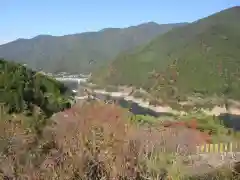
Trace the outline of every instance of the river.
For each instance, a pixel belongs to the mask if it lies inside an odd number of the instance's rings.
[[[73,90],[77,90],[79,87],[78,83],[74,81],[61,81],[62,83],[70,89]]]
[[[142,107],[138,104],[131,101],[128,101],[123,98],[119,97],[111,97],[110,99],[113,100],[115,100],[117,104],[124,108],[130,109],[128,110],[134,114],[147,115],[149,115],[154,117],[158,117],[163,115],[172,116],[172,114],[170,113],[162,113],[156,112],[153,110],[146,108]],[[72,90],[76,90],[80,88],[80,85],[75,81],[71,81],[65,80],[60,82],[64,83],[68,88],[70,88]],[[97,95],[96,93],[97,98],[103,101],[106,100],[110,97],[103,94],[98,93]]]
[[[131,101],[128,101],[123,98],[118,98],[120,97],[114,98],[116,97],[112,97],[109,99],[114,100],[115,100],[117,104],[124,108],[130,109],[129,110],[129,111],[136,115],[136,114],[153,116],[153,117],[168,116],[174,116],[174,114],[169,113],[157,112],[150,109],[146,108],[143,107],[138,104]],[[227,114],[225,113],[226,114],[221,114],[217,117],[221,120],[223,120],[224,125],[227,127],[232,128],[236,131],[240,131],[240,115]],[[98,98],[104,101],[104,100],[108,100],[109,98],[110,97],[102,94],[97,94],[97,98]]]
[[[131,101],[128,101],[121,97],[110,97],[106,95],[98,93],[97,95],[96,93],[97,98],[103,101],[106,100],[115,100],[117,104],[124,108],[128,108],[127,109],[134,114],[147,115],[155,117],[166,116],[173,116],[173,114],[169,113],[163,113],[157,112],[153,110],[143,107],[136,103]],[[224,122],[225,126],[232,128],[238,131],[240,130],[240,117],[239,115],[225,114],[220,114],[222,115],[218,116]],[[80,87],[76,81],[62,81],[66,86],[73,90],[77,90]]]
[[[148,108],[143,107],[141,106],[137,103],[130,101],[126,100],[122,97],[110,97],[110,99],[109,98],[109,96],[103,94],[97,93],[96,92],[96,97],[101,100],[103,101],[108,100],[114,100],[116,103],[117,104],[121,106],[122,108],[126,108],[127,109],[134,114],[145,115],[147,115],[155,117],[159,117],[164,115],[165,116],[173,116],[173,114],[169,113],[157,112]]]
[[[123,98],[115,97],[110,97],[110,100],[115,100],[117,104],[124,108],[130,109],[129,110],[129,111],[136,115],[136,114],[153,116],[153,117],[168,116],[174,116],[174,114],[169,113],[157,112],[150,109],[146,108],[143,107],[138,104],[131,101],[128,101]],[[220,114],[218,117],[219,119],[223,121],[224,125],[227,127],[232,128],[236,131],[240,131],[240,115],[228,114],[224,113],[226,114]],[[97,98],[98,98],[104,101],[105,100],[109,100],[109,96],[108,96],[101,94],[97,94]]]

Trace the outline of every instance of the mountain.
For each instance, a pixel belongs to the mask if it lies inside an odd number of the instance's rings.
[[[159,34],[162,34],[172,29],[172,28],[185,25],[185,23],[159,25],[159,24],[152,22],[151,22],[125,28],[110,28],[104,29],[98,32],[90,32],[61,36],[40,35],[30,39],[20,39],[0,46],[0,57],[22,63],[26,63],[30,67],[36,69],[42,68],[44,71],[51,72],[67,71],[70,72],[82,72],[80,73],[88,72],[113,59],[120,52],[128,50],[137,46],[148,42]],[[89,64],[89,61],[93,61],[94,63]]]
[[[172,91],[179,92],[176,94],[190,94],[196,92],[209,96],[215,94],[221,95],[227,91],[230,97],[240,99],[239,91],[240,87],[239,75],[240,61],[240,7],[233,7],[204,18],[182,27],[175,28],[164,34],[159,36],[144,46],[137,48],[130,52],[126,53],[122,53],[107,67],[96,72],[93,76],[92,80],[99,83],[118,84],[133,85],[137,87],[143,87],[147,89],[158,89],[163,94],[164,90],[168,89],[169,97],[173,96]],[[155,78],[149,77],[154,74]]]

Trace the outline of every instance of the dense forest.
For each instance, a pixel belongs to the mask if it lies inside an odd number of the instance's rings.
[[[160,35],[144,46],[137,48],[130,52],[126,53],[122,53],[109,65],[93,73],[92,79],[95,84],[106,84],[117,85],[121,84],[144,88],[154,95],[162,98],[166,97],[166,99],[186,96],[191,96],[196,94],[200,94],[204,97],[210,97],[216,95],[220,97],[227,93],[229,98],[240,100],[239,90],[240,86],[239,80],[240,74],[240,40],[240,7],[234,7],[214,14],[196,21],[187,25],[173,29],[162,35]]]
[[[127,51],[139,45],[143,45],[160,34],[166,33],[173,28],[185,25],[185,23],[167,24],[159,24],[151,22],[125,28],[107,28],[97,32],[87,32],[75,34],[71,34],[58,37],[59,36],[41,35],[37,36],[31,39],[20,39],[0,46],[0,57],[12,60],[19,63],[26,63],[30,68],[37,69],[41,68],[48,72],[58,72],[65,71],[73,73],[89,73],[114,59],[117,54],[123,51]],[[89,63],[90,60],[94,60],[94,63]]]
[[[70,99],[72,95],[70,90],[61,83],[55,80],[45,76],[40,73],[31,70],[19,64],[12,62],[5,61],[4,59],[0,59],[0,103],[5,107],[9,113],[15,113],[26,112],[31,114],[34,107],[38,106],[47,117],[51,116],[54,113],[62,110],[71,106],[71,102]]]

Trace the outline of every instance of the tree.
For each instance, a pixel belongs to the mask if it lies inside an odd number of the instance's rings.
[[[60,111],[70,106],[69,98],[71,98],[71,94],[69,90],[61,83],[57,81],[46,76],[42,75],[30,70],[25,67],[15,63],[5,61],[0,59],[0,89],[1,87],[0,96],[0,102],[4,102],[4,106],[7,106],[9,110],[9,113],[19,113],[23,111],[27,111],[30,115],[32,113],[34,105],[39,107],[49,116],[56,112]]]
[[[224,69],[224,77],[226,82],[225,82],[223,91],[224,99],[224,103],[226,111],[229,113],[229,99],[228,101],[229,97],[230,92],[231,94],[232,88],[232,79],[231,74],[228,69]]]

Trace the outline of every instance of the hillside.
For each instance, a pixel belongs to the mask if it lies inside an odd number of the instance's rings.
[[[0,179],[16,179],[20,180],[31,179],[41,180],[58,178],[59,179],[104,179],[108,180],[117,179],[135,180],[156,179],[181,179],[185,180],[216,179],[239,179],[237,165],[231,169],[225,156],[226,167],[221,168],[223,162],[216,168],[211,161],[200,158],[196,151],[196,145],[213,141],[213,137],[217,136],[216,143],[221,142],[223,136],[225,141],[229,139],[235,142],[235,138],[239,138],[239,134],[228,131],[216,119],[205,117],[196,120],[191,117],[184,117],[187,119],[172,121],[161,121],[152,117],[131,115],[127,110],[113,104],[109,105],[99,102],[87,102],[77,103],[68,110],[60,111],[69,106],[68,99],[70,95],[67,89],[60,83],[43,75],[30,70],[16,63],[0,60],[0,102],[6,106],[0,109]],[[40,107],[43,113],[34,114],[36,106]],[[217,152],[213,159],[221,161]],[[213,154],[209,152],[208,158],[212,159]],[[184,148],[180,152],[176,147]],[[49,117],[41,116],[44,112]],[[52,117],[53,112],[58,112]],[[238,150],[236,146],[234,152]]]
[[[197,155],[194,147],[197,143],[202,142],[208,137],[205,133],[192,129],[198,124],[189,122],[186,128],[184,124],[179,121],[167,127],[159,126],[159,123],[148,126],[141,125],[134,117],[129,117],[127,111],[114,105],[109,105],[94,102],[96,103],[85,103],[81,106],[77,104],[67,111],[58,113],[53,117],[44,121],[40,121],[20,114],[13,117],[5,113],[0,122],[0,179],[12,179],[23,180],[27,179],[42,180],[58,179],[62,180],[69,179],[76,180],[80,179],[85,180],[97,180],[101,179],[110,180],[114,179],[119,180],[134,180],[159,179],[166,180],[170,179],[193,180],[202,180],[208,179],[217,180],[221,179],[234,180],[239,180],[239,168],[231,168],[228,163],[222,168],[221,158],[218,153],[210,153],[204,155],[211,160],[207,160],[201,155]],[[188,148],[176,152],[176,145],[183,147],[187,145]],[[209,124],[215,124],[217,120],[209,119],[204,120]],[[211,159],[215,159],[215,164],[221,164],[218,167],[212,166]],[[217,133],[220,134],[228,130],[223,131],[218,129]],[[126,118],[131,118],[131,122]],[[234,152],[238,149],[234,148]]]
[[[90,32],[61,36],[40,35],[31,39],[20,39],[0,46],[0,57],[22,63],[26,63],[30,67],[36,69],[43,68],[44,71],[51,72],[65,71],[70,72],[80,72],[82,73],[91,71],[105,62],[111,60],[120,52],[128,50],[137,46],[148,42],[159,34],[162,34],[170,30],[175,27],[184,25],[186,23],[160,25],[150,21],[149,23],[141,24],[137,26],[133,26],[126,28],[109,28],[96,32]],[[90,64],[88,63],[94,59],[94,63]]]
[[[53,113],[58,112],[66,108],[71,106],[70,104],[71,92],[61,83],[53,79],[51,79],[43,75],[26,68],[22,65],[0,59],[0,105],[4,105],[8,110],[9,113],[19,113],[24,112],[31,113],[34,107],[40,107],[45,116],[51,116]]]
[[[221,95],[228,92],[229,97],[233,98],[240,99],[240,95],[238,91],[240,87],[239,77],[240,57],[240,7],[233,7],[222,11],[182,27],[176,28],[164,34],[159,36],[143,47],[138,48],[128,53],[123,53],[116,58],[110,66],[95,73],[92,78],[95,82],[107,84],[122,84],[133,85],[137,87],[143,87],[149,90],[149,88],[155,89],[160,89],[161,94],[167,94],[169,98],[181,94],[189,94],[194,92],[198,92],[207,96],[215,94]],[[150,78],[154,75],[159,78]]]

